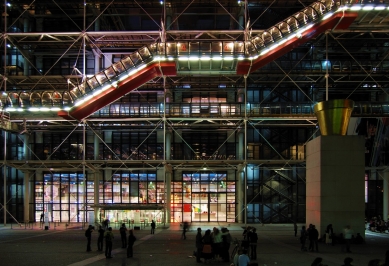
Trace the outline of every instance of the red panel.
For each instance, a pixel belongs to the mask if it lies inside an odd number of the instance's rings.
[[[112,103],[131,91],[139,87],[155,77],[163,75],[169,76],[176,75],[176,66],[175,62],[163,62],[159,63],[154,63],[145,68],[124,80],[118,83],[118,88],[111,87],[102,93],[94,97],[86,103],[83,104],[73,109],[68,113],[62,111],[58,112],[58,115],[66,119],[72,119],[81,120],[85,118],[107,105]]]
[[[250,61],[243,61],[237,64],[237,74],[244,75],[252,72],[264,66],[297,47],[329,29],[337,28],[335,29],[343,29],[348,28],[358,15],[358,14],[354,12],[352,13],[338,13],[330,18],[324,21],[320,22],[316,25],[304,32],[304,36],[300,38],[295,37],[282,45],[270,51],[263,56],[261,56],[252,62],[251,70],[250,67]]]

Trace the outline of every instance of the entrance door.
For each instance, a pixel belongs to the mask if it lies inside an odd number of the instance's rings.
[[[226,215],[225,208],[226,204],[225,199],[225,193],[200,192],[193,192],[192,195],[192,221],[203,222],[221,221],[222,222],[226,221]]]
[[[192,193],[192,221],[202,221],[207,222],[209,221],[208,217],[209,207],[209,193],[205,192],[199,192],[201,193],[194,192],[196,193]]]

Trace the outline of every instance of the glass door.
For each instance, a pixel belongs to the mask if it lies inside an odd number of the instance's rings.
[[[205,192],[196,193],[192,193],[192,221],[196,221],[198,222],[202,221],[207,222],[209,221],[208,215],[209,217],[209,193]]]

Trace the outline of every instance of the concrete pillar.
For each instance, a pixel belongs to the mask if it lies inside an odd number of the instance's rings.
[[[306,177],[306,223],[315,225],[321,235],[323,235],[328,224],[332,224],[335,232],[341,232],[346,225],[350,225],[355,234],[359,232],[363,238],[365,234],[364,221],[365,215],[364,188],[365,184],[364,179],[365,172],[364,151],[364,138],[361,136],[344,136],[334,135],[332,136],[322,136],[314,139],[307,144]]]
[[[383,177],[383,216],[382,216],[384,220],[385,220],[389,219],[389,172],[384,172]]]

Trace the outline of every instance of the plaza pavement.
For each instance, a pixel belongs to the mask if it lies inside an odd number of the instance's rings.
[[[59,266],[63,265],[76,266],[91,265],[96,266],[105,265],[164,266],[182,266],[199,265],[194,258],[196,228],[201,227],[204,233],[206,229],[211,229],[215,226],[228,228],[233,238],[242,239],[243,224],[211,223],[192,223],[191,229],[187,234],[187,240],[181,240],[181,228],[179,224],[174,224],[164,227],[157,227],[155,234],[150,235],[150,226],[134,231],[137,240],[134,246],[134,258],[126,258],[126,250],[121,248],[120,237],[117,227],[113,230],[115,237],[113,247],[113,259],[106,259],[103,252],[97,252],[97,232],[92,232],[92,252],[86,252],[86,238],[84,234],[85,229],[78,225],[66,226],[62,224],[45,230],[37,225],[31,226],[0,225],[0,266],[7,266]],[[253,224],[258,234],[258,258],[256,262],[261,266],[310,266],[315,257],[323,257],[323,265],[334,266],[341,266],[345,257],[349,256],[354,259],[353,266],[367,266],[370,259],[379,259],[384,260],[386,251],[389,250],[389,233],[375,233],[366,231],[366,244],[351,246],[352,253],[342,253],[340,245],[328,246],[323,243],[319,243],[319,252],[301,252],[298,237],[294,237],[293,224]],[[209,265],[231,265],[224,262],[212,261]],[[333,231],[337,233],[337,227]]]

